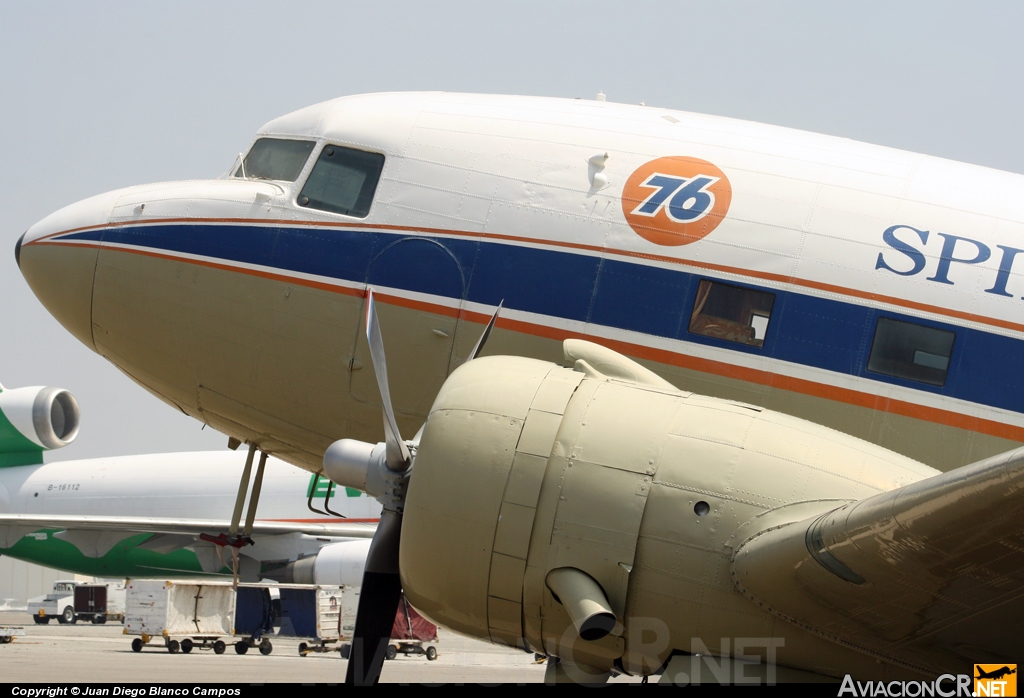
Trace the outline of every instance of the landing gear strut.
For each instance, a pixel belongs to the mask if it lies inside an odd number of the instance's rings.
[[[201,539],[219,546],[232,548],[234,585],[238,584],[238,549],[253,544],[251,537],[268,456],[266,452],[261,451],[257,470],[249,500],[244,526],[239,534],[242,512],[248,490],[253,463],[258,445],[250,442],[246,462],[241,476],[229,530],[227,534],[222,533],[217,536],[202,534]]]

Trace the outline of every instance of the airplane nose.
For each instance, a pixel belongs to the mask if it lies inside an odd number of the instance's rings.
[[[78,202],[53,213],[32,226],[21,237],[15,247],[15,256],[22,274],[35,295],[49,312],[71,333],[90,348],[95,349],[92,330],[92,292],[99,245],[97,231],[109,222],[110,213],[119,192],[111,192]]]

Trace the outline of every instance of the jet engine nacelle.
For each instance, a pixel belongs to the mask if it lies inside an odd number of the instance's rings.
[[[279,576],[281,582],[304,584],[361,586],[366,558],[371,540],[355,540],[335,543],[322,547],[316,555],[303,558],[288,564]]]
[[[733,546],[779,521],[798,520],[934,472],[910,459],[818,425],[753,406],[680,392],[632,361],[595,345],[566,343],[566,351],[576,370],[521,357],[488,357],[470,361],[452,373],[437,396],[418,444],[404,504],[399,561],[402,587],[410,603],[431,620],[463,634],[549,654],[601,672],[619,662],[632,672],[651,673],[675,650],[700,651],[690,640],[704,637],[712,651],[730,652],[715,645],[720,637],[759,636],[770,617],[731,587],[729,568]],[[643,638],[634,621],[655,622],[653,640]],[[361,462],[373,460],[367,447]]]
[[[0,393],[0,411],[5,419],[0,422],[0,455],[23,454],[27,456],[37,455],[43,450],[62,448],[74,441],[79,431],[80,413],[77,401],[71,393],[61,389],[49,387],[26,387],[15,389],[3,389]],[[37,460],[25,462],[42,462]]]

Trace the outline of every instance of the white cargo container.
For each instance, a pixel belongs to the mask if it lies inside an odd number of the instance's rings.
[[[124,634],[139,635],[132,643],[132,650],[138,652],[153,639],[161,637],[169,652],[190,651],[194,646],[211,647],[218,655],[224,652],[226,645],[220,638],[232,635],[235,609],[235,591],[229,582],[130,580],[127,586]]]
[[[193,648],[212,649],[219,655],[225,651],[227,639],[235,635],[234,650],[239,654],[246,654],[250,648],[258,648],[261,654],[268,655],[273,651],[271,637],[309,638],[313,644],[299,644],[299,654],[333,651],[329,644],[352,642],[360,589],[353,587],[286,584],[239,584],[236,590],[227,582],[128,580],[124,634],[140,636],[132,641],[132,649],[137,652],[154,639],[163,638],[164,646],[171,652],[190,652]]]

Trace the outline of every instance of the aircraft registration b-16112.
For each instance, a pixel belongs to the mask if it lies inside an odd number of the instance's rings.
[[[737,655],[727,638],[780,637],[779,664],[821,675],[926,675],[951,662],[1012,661],[1020,646],[1011,633],[988,630],[996,615],[1019,614],[1014,493],[1024,432],[1020,306],[1024,177],[799,131],[646,107],[577,100],[437,94],[384,94],[335,99],[271,121],[223,179],[135,186],[76,203],[34,224],[15,246],[19,266],[38,298],[74,335],[166,402],[239,440],[382,498],[384,510],[370,553],[360,606],[389,609],[401,589],[432,619],[466,633],[544,651],[569,665],[650,673],[676,652]],[[487,357],[460,367],[488,314],[505,303],[487,351],[530,358]],[[368,659],[348,665],[352,680],[376,680],[375,630],[364,628]],[[361,329],[364,312],[379,318],[378,334],[388,340],[390,374]],[[644,617],[664,623],[663,643],[647,647],[632,624]],[[380,407],[392,413],[380,448]]]

